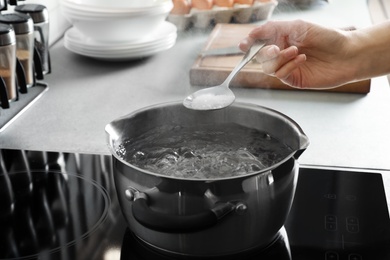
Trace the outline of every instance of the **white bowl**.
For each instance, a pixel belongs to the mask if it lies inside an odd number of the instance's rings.
[[[64,15],[74,27],[86,36],[101,42],[126,42],[137,41],[154,33],[167,18],[173,6],[172,1],[164,1],[165,3],[157,8],[142,8],[137,11],[130,9],[126,12],[122,8],[121,12],[106,11],[102,10],[98,12],[94,10],[92,11],[88,8],[84,9],[80,9],[78,5],[69,5],[69,2],[77,0],[62,0],[61,8]],[[147,2],[153,0],[144,0]],[[93,1],[91,0],[82,0],[85,1]],[[137,2],[142,0],[136,0]]]
[[[65,13],[69,13],[73,15],[77,15],[85,17],[101,18],[106,18],[108,17],[115,18],[119,16],[124,16],[128,17],[131,16],[150,15],[156,13],[169,12],[173,7],[173,3],[169,1],[164,4],[165,5],[156,6],[148,8],[128,9],[105,9],[88,7],[72,4],[70,0],[61,0],[61,9],[65,9]]]
[[[140,10],[146,10],[158,8],[171,4],[173,5],[172,0],[109,0],[111,1],[103,0],[63,0],[61,1],[72,5],[76,7],[74,8],[89,9],[92,11],[96,11],[119,12],[135,10],[139,11]]]

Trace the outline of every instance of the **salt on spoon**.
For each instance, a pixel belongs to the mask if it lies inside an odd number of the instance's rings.
[[[256,40],[254,43],[246,53],[240,62],[236,66],[222,84],[220,85],[207,88],[197,91],[186,97],[183,102],[183,105],[187,108],[195,110],[213,110],[225,108],[233,103],[235,99],[234,93],[230,90],[229,85],[231,81],[237,74],[260,50],[265,45],[265,41]]]

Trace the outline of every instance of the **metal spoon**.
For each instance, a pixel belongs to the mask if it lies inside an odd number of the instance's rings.
[[[265,44],[265,41],[255,41],[255,42],[241,60],[232,71],[223,83],[220,85],[207,88],[197,91],[186,97],[183,102],[184,106],[190,109],[197,110],[212,110],[224,108],[232,104],[235,100],[235,96],[233,92],[229,89],[229,85],[231,81],[242,68],[254,57]]]

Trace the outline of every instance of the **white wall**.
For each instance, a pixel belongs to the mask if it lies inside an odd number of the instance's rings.
[[[27,1],[22,1],[18,3],[20,5],[29,3],[34,4],[41,4],[47,7],[49,12],[50,31],[49,40],[50,44],[51,44],[56,41],[63,36],[63,34],[67,28],[71,26],[70,24],[63,16],[60,9],[60,0],[25,0]],[[13,11],[13,6],[9,6],[9,12]]]

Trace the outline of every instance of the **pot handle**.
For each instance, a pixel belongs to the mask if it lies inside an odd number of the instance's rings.
[[[215,207],[196,214],[183,216],[175,215],[171,215],[155,211],[149,207],[148,196],[144,193],[132,190],[132,196],[133,200],[132,211],[134,217],[138,222],[144,226],[157,231],[173,233],[181,233],[198,231],[212,226],[217,224],[218,220],[234,210],[237,206],[231,202],[218,203]],[[129,189],[125,192],[129,195]]]

